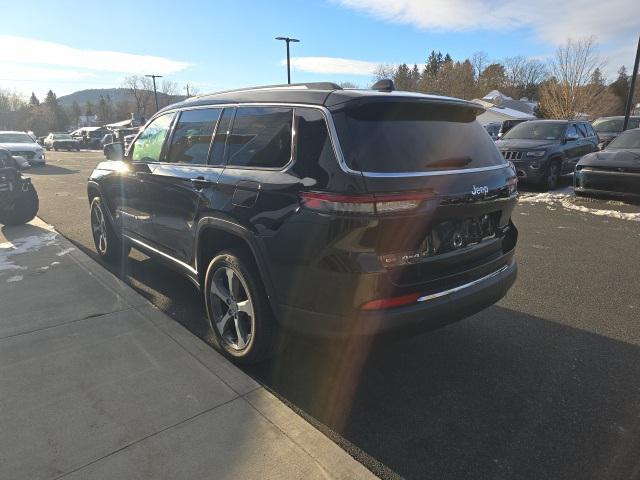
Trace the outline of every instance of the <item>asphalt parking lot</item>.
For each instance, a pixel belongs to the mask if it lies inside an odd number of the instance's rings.
[[[516,479],[636,478],[640,469],[640,299],[640,206],[609,200],[576,199],[572,194],[566,177],[559,190],[548,195],[524,191],[513,217],[520,233],[517,255],[521,271],[516,285],[499,304],[457,324],[418,336],[330,342],[291,336],[283,353],[268,363],[244,370],[298,411],[378,475],[388,478]],[[40,196],[40,217],[95,258],[89,226],[86,178],[103,154],[96,152],[47,152],[47,166],[29,171]],[[136,251],[120,274],[135,289],[198,336],[206,336],[201,298],[188,281]]]

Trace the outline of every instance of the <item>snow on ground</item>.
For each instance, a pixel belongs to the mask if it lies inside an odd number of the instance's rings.
[[[571,186],[564,189],[540,193],[530,193],[526,192],[521,194],[519,200],[520,203],[542,204],[547,206],[550,210],[555,207],[560,206],[566,209],[599,216],[603,216],[631,221],[640,221],[640,206],[637,212],[625,212],[613,209],[596,208],[577,203],[577,199]],[[621,206],[626,205],[622,202],[616,201],[607,201],[605,205],[616,206]]]

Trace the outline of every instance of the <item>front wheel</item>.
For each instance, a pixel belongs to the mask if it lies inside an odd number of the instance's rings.
[[[128,256],[131,247],[121,238],[117,235],[108,219],[102,202],[100,198],[96,196],[91,203],[91,226],[93,239],[98,255],[107,262],[114,263]]]
[[[32,220],[37,214],[39,207],[39,199],[36,191],[33,185],[29,183],[21,192],[14,201],[10,208],[0,211],[0,223],[7,225],[19,225],[24,224]]]
[[[246,253],[232,250],[223,252],[212,259],[206,272],[204,293],[209,323],[222,353],[236,363],[247,364],[255,363],[265,359],[272,354],[276,345],[276,326],[260,276],[254,264]]]
[[[557,187],[560,175],[560,162],[555,160],[550,162],[548,166],[541,182],[541,188],[546,191],[553,190]]]

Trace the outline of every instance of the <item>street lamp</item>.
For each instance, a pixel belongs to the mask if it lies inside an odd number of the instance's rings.
[[[288,84],[291,84],[290,67],[290,49],[289,44],[292,42],[297,43],[301,41],[299,40],[294,38],[286,37],[277,37],[274,39],[284,41],[286,42],[287,62],[287,76]]]
[[[156,85],[156,78],[162,78],[162,76],[160,75],[145,75],[145,77],[147,77],[152,78],[153,82],[154,94],[156,107],[156,111],[160,110],[159,109],[159,108]]]

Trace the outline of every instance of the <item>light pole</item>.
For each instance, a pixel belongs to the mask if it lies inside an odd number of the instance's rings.
[[[152,78],[153,82],[154,94],[156,107],[156,111],[160,110],[159,109],[159,108],[156,85],[156,78],[162,78],[162,76],[160,75],[155,75],[151,74],[149,75],[145,75],[145,77],[147,77]]]
[[[633,73],[631,80],[630,88],[627,99],[625,107],[625,115],[623,125],[623,131],[627,129],[629,118],[631,111],[633,100],[636,79],[638,74],[638,70],[640,61],[640,38],[639,36],[634,66]]]
[[[286,42],[287,62],[287,83],[291,85],[290,66],[290,49],[289,44],[292,42],[297,43],[301,41],[299,40],[294,38],[286,37],[277,37],[274,39],[284,41]]]

